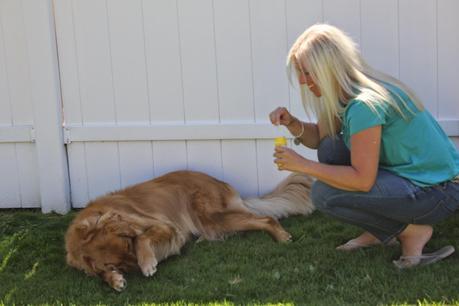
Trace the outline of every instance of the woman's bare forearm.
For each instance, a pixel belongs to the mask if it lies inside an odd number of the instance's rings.
[[[368,192],[374,184],[374,179],[370,179],[363,173],[352,166],[342,165],[331,165],[320,163],[313,161],[307,161],[307,165],[301,172],[315,177],[319,180],[329,185],[342,190],[364,192]]]
[[[302,126],[303,124],[304,131],[300,138],[298,137],[303,145],[312,149],[317,149],[319,145],[320,141],[320,135],[318,125],[314,123],[309,123],[303,122],[295,117],[287,127],[292,135],[300,135],[302,130]]]

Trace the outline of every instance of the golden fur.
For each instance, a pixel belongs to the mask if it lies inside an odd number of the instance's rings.
[[[265,230],[277,241],[288,241],[292,237],[282,227],[275,218],[283,217],[294,214],[307,214],[313,209],[309,196],[312,179],[303,175],[291,175],[285,180],[270,194],[262,198],[242,200],[238,193],[229,185],[205,174],[191,171],[177,171],[165,175],[98,198],[89,203],[87,207],[80,211],[69,227],[65,237],[68,264],[89,274],[101,276],[113,288],[119,291],[125,288],[126,282],[122,273],[139,268],[146,277],[155,274],[158,262],[173,254],[178,254],[182,246],[193,236],[209,240],[221,239],[226,235],[234,232],[252,230]]]

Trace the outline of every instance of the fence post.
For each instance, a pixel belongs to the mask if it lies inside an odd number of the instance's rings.
[[[24,19],[28,46],[28,56],[30,67],[30,74],[33,111],[34,115],[34,124],[39,175],[41,204],[42,212],[47,213],[52,211],[63,214],[70,210],[70,192],[68,167],[63,136],[63,114],[60,85],[59,69],[52,0],[23,0]]]

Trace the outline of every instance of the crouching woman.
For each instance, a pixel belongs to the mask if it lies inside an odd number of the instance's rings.
[[[401,244],[402,256],[393,262],[399,269],[432,263],[441,260],[454,252],[453,246],[447,246],[433,253],[423,254],[423,250],[433,233],[432,225],[452,215],[459,208],[459,155],[455,147],[433,117],[414,94],[398,80],[378,72],[365,63],[351,38],[337,28],[326,24],[319,24],[308,28],[294,43],[288,55],[288,66],[298,80],[304,105],[307,111],[311,111],[318,120],[317,124],[302,122],[281,107],[271,112],[270,119],[273,124],[286,126],[295,138],[295,142],[318,150],[318,162],[306,159],[287,147],[277,147],[274,156],[279,169],[305,173],[318,178],[312,190],[312,198],[317,209],[344,222],[359,226],[364,230],[363,234],[336,248],[340,250],[348,251],[380,244]]]

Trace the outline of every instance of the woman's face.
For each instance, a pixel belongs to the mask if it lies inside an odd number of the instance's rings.
[[[317,97],[321,97],[321,93],[320,89],[314,82],[308,71],[303,69],[298,65],[296,68],[299,76],[299,84],[302,85],[306,85],[313,94]]]

